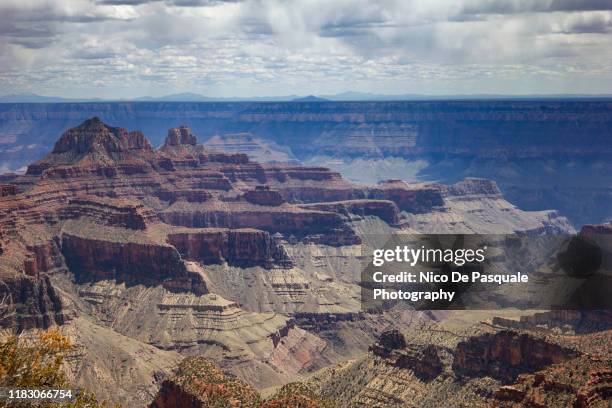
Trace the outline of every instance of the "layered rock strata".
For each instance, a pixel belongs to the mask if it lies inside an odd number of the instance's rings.
[[[504,200],[493,183],[473,179],[451,186],[393,181],[373,186],[354,185],[326,168],[252,162],[246,155],[211,151],[200,145],[187,127],[169,130],[165,145],[155,150],[141,132],[110,127],[95,117],[63,133],[50,154],[30,166],[24,176],[11,177],[10,184],[19,187],[0,197],[0,271],[10,306],[18,312],[1,324],[16,330],[64,323],[83,314],[109,330],[159,349],[177,350],[185,354],[207,353],[237,374],[262,373],[256,385],[262,387],[281,384],[286,376],[295,376],[340,358],[344,342],[366,347],[355,337],[372,332],[359,309],[359,286],[360,244],[364,234],[403,228],[410,232],[450,231],[449,224],[468,231],[483,229],[526,232],[571,231],[571,226],[553,212],[525,213]],[[398,367],[412,367],[430,378],[436,367],[422,366],[434,351],[422,348],[403,353],[394,364]],[[344,337],[334,341],[333,330],[341,331]]]

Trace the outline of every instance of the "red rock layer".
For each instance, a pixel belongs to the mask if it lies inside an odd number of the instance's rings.
[[[199,295],[207,293],[206,286],[201,276],[187,271],[185,266],[175,248],[171,246],[158,245],[150,243],[128,242],[114,242],[110,240],[93,239],[64,233],[62,237],[62,251],[69,269],[75,274],[75,278],[80,282],[109,279],[128,284],[162,285],[169,290],[180,292],[191,292]]]
[[[171,290],[205,293],[206,288],[200,275],[187,271],[181,256],[206,262],[226,262],[240,266],[289,267],[292,263],[270,234],[279,233],[286,237],[334,245],[357,244],[359,239],[333,207],[323,210],[302,208],[286,200],[316,202],[355,196],[365,197],[366,193],[325,168],[288,165],[263,165],[249,161],[247,155],[212,152],[197,144],[188,127],[170,129],[165,145],[155,151],[141,132],[107,126],[96,117],[62,134],[48,157],[30,165],[25,176],[10,176],[10,186],[3,185],[0,203],[0,262],[3,278],[14,279],[12,288],[27,287],[38,294],[38,316],[51,316],[46,310],[61,310],[60,302],[48,302],[46,274],[66,267],[81,281],[111,279],[131,285],[162,285]],[[366,201],[344,205],[344,211],[378,215],[394,221],[395,216],[389,205]],[[199,231],[187,232],[172,226],[228,228],[223,232]],[[53,317],[30,319],[42,324]]]
[[[306,204],[299,206],[306,209],[313,209],[338,213],[350,218],[351,214],[361,216],[375,216],[380,218],[389,224],[394,225],[398,223],[400,219],[400,213],[398,207],[393,201],[383,200],[349,200],[345,201],[329,202],[324,203]]]
[[[275,243],[273,238],[265,231],[250,229],[203,229],[184,232],[172,233],[168,235],[168,242],[176,248],[184,259],[199,261],[206,264],[220,263],[227,262],[228,264],[245,267],[254,266],[263,266],[269,268],[273,266],[291,267],[292,263],[282,247]]]
[[[475,376],[483,376],[488,375],[509,382],[514,380],[519,373],[533,372],[545,366],[566,361],[581,355],[578,352],[530,335],[509,330],[504,330],[493,334],[489,333],[473,337],[458,344],[454,353],[453,369],[458,375]]]

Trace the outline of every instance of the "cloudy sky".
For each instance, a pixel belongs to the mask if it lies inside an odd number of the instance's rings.
[[[464,94],[612,93],[612,0],[388,0],[251,0],[237,1],[199,0],[0,0],[0,94],[32,92],[37,94],[71,97],[126,98],[147,95],[154,96],[182,92],[194,92],[212,96],[253,96],[299,94],[331,94],[350,90],[375,93]]]

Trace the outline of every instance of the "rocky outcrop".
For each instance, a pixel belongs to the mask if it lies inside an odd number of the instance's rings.
[[[26,275],[33,276],[39,276],[41,272],[45,272],[64,267],[64,260],[59,247],[59,243],[55,240],[46,242],[30,245],[27,246],[28,256],[24,262],[24,271]]]
[[[297,382],[287,384],[282,387],[272,396],[268,400],[264,401],[260,408],[335,408],[338,406],[333,400],[320,395],[313,387],[307,384]]]
[[[186,126],[181,126],[178,128],[173,128],[169,129],[164,145],[167,146],[190,145],[195,146],[197,142],[196,136],[192,134],[190,128]]]
[[[250,133],[236,133],[234,134],[216,135],[204,142],[204,145],[208,148],[218,151],[247,154],[251,159],[261,163],[286,163],[297,164],[297,161],[286,147],[284,148],[270,141],[259,138]]]
[[[397,206],[393,201],[383,200],[353,200],[329,202],[312,204],[303,204],[299,206],[303,208],[334,212],[350,218],[352,214],[361,217],[368,216],[374,216],[379,218],[391,225],[396,225],[400,219],[400,212]]]
[[[388,180],[378,184],[378,185],[369,189],[368,198],[388,200],[395,202],[398,207],[403,211],[414,213],[422,213],[431,211],[431,210],[444,204],[443,192],[439,186],[431,185],[408,184],[400,180]]]
[[[235,302],[225,299],[219,295],[213,294],[198,296],[188,293],[167,293],[153,304],[132,306],[142,312],[155,310],[154,318],[141,324],[147,331],[139,336],[160,348],[177,350],[190,349],[194,352],[205,351],[207,347],[216,347],[244,361],[259,360],[263,357],[255,353],[272,352],[282,338],[286,337],[294,327],[293,321],[285,316],[273,313],[257,313],[244,310]],[[131,326],[125,332],[131,335],[138,335]]]
[[[312,332],[319,332],[327,330],[332,330],[336,327],[338,323],[345,321],[357,321],[363,319],[360,313],[353,312],[337,313],[320,313],[298,312],[291,314],[293,318],[300,327]]]
[[[267,186],[257,186],[254,190],[247,191],[244,195],[245,199],[249,202],[255,204],[267,206],[278,206],[285,202],[284,200],[278,191],[272,190]]]
[[[590,359],[586,357],[582,357],[565,364],[553,366],[535,373],[520,376],[514,384],[502,386],[493,393],[492,403],[499,406],[509,407],[530,406],[538,407],[549,406],[561,406],[578,408],[595,407],[608,407],[612,398],[612,371],[605,361]]]
[[[404,335],[400,331],[396,329],[392,329],[384,332],[380,335],[378,343],[373,345],[371,350],[376,354],[381,355],[389,354],[394,350],[402,349],[406,347],[406,341]]]
[[[41,175],[45,170],[62,165],[77,165],[80,161],[82,166],[93,166],[107,175],[113,175],[113,166],[108,166],[112,163],[125,162],[122,171],[128,174],[143,171],[143,165],[136,162],[142,156],[151,157],[153,151],[148,141],[140,131],[129,132],[122,128],[109,127],[101,121],[97,116],[84,122],[78,127],[67,130],[56,143],[51,153],[44,159],[28,166],[27,175]],[[61,176],[65,177],[74,174],[70,169],[55,168],[54,176]]]
[[[607,235],[612,234],[612,222],[607,222],[609,223],[592,225],[592,224],[582,226],[580,231],[580,235],[588,236],[589,235]]]
[[[17,193],[17,189],[15,185],[9,184],[0,184],[0,197],[5,197],[14,195]]]
[[[478,178],[467,178],[463,180],[447,187],[447,194],[454,196],[479,196],[500,197],[503,195],[495,182],[491,180]]]
[[[147,223],[158,222],[158,218],[152,210],[137,202],[124,200],[125,201],[111,200],[90,196],[80,197],[69,200],[67,205],[63,206],[58,212],[58,217],[62,220],[66,220],[77,219],[83,217],[88,217],[103,225],[118,227],[135,230],[144,230]]]
[[[37,277],[27,276],[17,277],[9,280],[5,279],[0,286],[0,298],[2,302],[0,306],[0,324],[5,328],[10,328],[18,332],[28,329],[37,328],[46,328],[66,322],[71,316],[65,313],[60,297],[51,283],[47,275],[43,274]]]
[[[62,236],[62,252],[68,267],[74,274],[77,281],[82,282],[102,280],[113,280],[131,285],[139,284],[148,285],[162,285],[169,290],[180,292],[191,292],[197,294],[207,293],[206,286],[201,276],[195,273],[188,272],[179,254],[173,246],[152,243],[115,241],[111,239],[105,240],[70,234],[65,232]]]
[[[533,372],[552,364],[560,363],[579,356],[579,352],[531,335],[509,330],[503,330],[493,334],[489,333],[473,337],[459,343],[454,352],[453,370],[458,374],[472,377],[477,376],[490,376],[506,382],[513,382],[520,373]]]
[[[341,228],[345,221],[336,213],[302,209],[298,207],[287,205],[268,207],[241,201],[208,201],[197,206],[174,205],[160,213],[161,218],[168,224],[185,227],[198,228],[253,228],[265,230],[272,233],[280,232],[284,234],[293,234],[300,237],[316,234],[328,234]]]
[[[399,368],[413,371],[416,376],[423,381],[430,381],[440,375],[443,369],[443,365],[438,353],[438,348],[432,344],[425,346],[407,345],[404,337],[398,330],[394,329],[382,333],[377,342],[369,347],[369,351],[382,359],[388,365]]]
[[[254,388],[240,380],[225,374],[213,363],[201,357],[186,358],[179,366],[175,375],[171,378],[164,381],[156,398],[150,406],[152,408],[188,408],[227,407],[238,406],[248,408],[254,408],[259,406],[261,398]]]
[[[228,264],[242,267],[261,266],[268,268],[274,266],[291,267],[292,263],[282,247],[275,242],[268,232],[251,229],[203,229],[172,233],[168,235],[168,242],[176,248],[184,259],[198,261],[204,264],[219,263],[227,262]]]
[[[52,151],[53,154],[67,153],[77,155],[87,153],[117,153],[132,150],[151,149],[151,146],[140,131],[128,132],[123,129],[110,127],[106,125],[97,117],[93,117],[76,128],[70,129],[64,133],[56,143]]]
[[[224,373],[212,362],[200,357],[190,357],[181,362],[175,375],[164,381],[157,396],[150,406],[152,408],[210,408],[217,407],[270,408],[335,408],[336,404],[331,400],[321,396],[309,384],[295,383],[286,384],[268,399],[264,400],[252,386],[230,375]]]
[[[606,310],[556,310],[536,313],[532,315],[522,316],[518,320],[496,317],[492,319],[492,324],[503,327],[514,329],[538,329],[547,328],[550,330],[560,330],[578,333],[588,333],[612,329],[612,311]]]

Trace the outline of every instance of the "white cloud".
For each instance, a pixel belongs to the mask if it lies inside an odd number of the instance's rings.
[[[190,0],[147,1],[143,0],[3,0],[0,6],[0,93],[31,92],[88,97],[122,97],[190,91],[213,95],[304,94],[358,90],[375,92],[462,93],[467,92],[526,93],[575,92],[612,92],[612,71],[610,67],[612,12],[599,0],[572,2],[568,0],[392,0],[377,2],[366,0],[248,0],[241,2]]]

